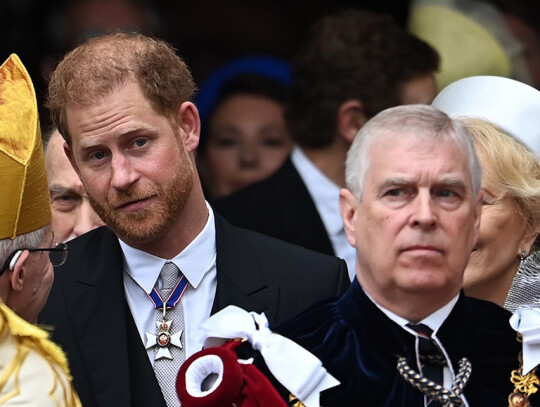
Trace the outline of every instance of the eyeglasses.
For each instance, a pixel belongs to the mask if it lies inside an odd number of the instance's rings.
[[[0,276],[8,269],[13,269],[15,265],[22,253],[26,250],[30,252],[49,252],[49,257],[53,267],[57,267],[63,265],[67,259],[69,248],[65,243],[60,243],[53,248],[21,248],[14,251],[9,255],[2,266],[0,270]]]

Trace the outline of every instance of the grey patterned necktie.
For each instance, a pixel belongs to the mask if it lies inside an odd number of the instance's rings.
[[[166,403],[168,407],[178,407],[180,404],[176,390],[176,380],[178,372],[181,366],[185,361],[185,350],[180,341],[180,347],[169,343],[168,348],[173,359],[157,356],[160,351],[160,347],[156,346],[154,356],[155,360],[154,365],[154,370]],[[167,310],[164,320],[162,309],[156,309],[156,335],[160,336],[160,330],[159,326],[162,321],[171,321],[169,331],[171,335],[177,334],[184,331],[184,315],[181,301],[179,301],[175,308]],[[160,273],[160,279],[162,283],[162,289],[160,295],[165,303],[180,280],[181,274],[177,266],[171,262],[166,262]],[[180,337],[181,342],[184,337],[183,333]]]

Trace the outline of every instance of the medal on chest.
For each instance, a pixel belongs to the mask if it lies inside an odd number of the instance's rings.
[[[173,359],[170,349],[171,346],[177,347],[183,350],[182,339],[184,331],[180,329],[178,332],[172,333],[171,329],[174,325],[174,321],[166,316],[167,311],[175,308],[179,301],[187,286],[187,279],[183,276],[165,303],[155,288],[152,291],[149,296],[154,305],[154,309],[162,311],[161,321],[156,321],[157,335],[146,331],[146,342],[145,349],[151,349],[157,346],[157,351],[154,360],[165,359]]]

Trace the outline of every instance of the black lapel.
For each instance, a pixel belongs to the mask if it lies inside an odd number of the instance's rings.
[[[77,264],[65,270],[76,273],[75,279],[68,279],[63,288],[69,321],[73,329],[74,340],[78,344],[82,362],[89,382],[98,405],[102,406],[111,405],[130,406],[129,360],[127,349],[126,319],[131,317],[125,300],[123,282],[123,262],[121,249],[115,234],[103,227],[98,233],[94,233],[91,239],[85,242],[84,246],[80,245],[81,250],[75,249],[70,251],[70,258]],[[91,248],[84,252],[87,247]]]
[[[356,278],[349,289],[355,294],[344,296],[339,300],[340,308],[351,327],[357,331],[360,337],[364,338],[370,342],[374,347],[385,353],[392,352],[395,362],[400,357],[404,356],[410,361],[415,360],[415,336],[409,333],[385,315],[366,294]]]
[[[131,407],[167,407],[153,369],[141,340],[135,323],[130,313],[127,323],[128,341],[128,347],[130,371],[131,398],[132,402]]]
[[[254,253],[250,252],[250,245],[241,229],[235,228],[217,214],[215,215],[216,232],[217,260],[217,288],[212,310],[212,314],[222,309],[228,305],[236,305],[246,310],[265,313],[269,321],[275,320],[277,314],[279,289],[277,285],[265,279],[260,270]]]
[[[289,158],[276,174],[275,181],[276,189],[270,202],[282,208],[282,214],[281,219],[276,219],[275,222],[284,222],[283,228],[290,236],[277,236],[284,240],[300,245],[309,249],[324,253],[331,255],[335,254],[331,243],[321,217],[317,210],[314,202],[305,184],[293,163]]]
[[[447,318],[441,326],[437,334],[450,358],[455,372],[458,372],[458,362],[462,357],[466,355],[477,334],[477,330],[481,325],[481,321],[477,321],[477,315],[471,311],[467,312],[464,294],[461,292],[458,301]]]

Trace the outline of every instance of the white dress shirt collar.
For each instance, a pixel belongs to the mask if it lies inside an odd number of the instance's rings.
[[[210,315],[217,287],[215,220],[213,212],[207,203],[209,216],[204,228],[194,240],[180,253],[171,260],[175,263],[190,282],[181,299],[184,311],[184,343],[186,358],[202,349],[203,339],[198,333],[198,328]],[[146,332],[154,333],[156,329],[156,313],[153,304],[147,297],[158,279],[162,266],[169,259],[162,259],[131,247],[120,241],[124,256],[124,288],[127,302],[138,331],[143,346],[146,342]],[[154,349],[148,349],[147,354],[150,362],[154,364]]]
[[[334,235],[340,232],[343,227],[339,209],[339,194],[340,188],[316,167],[299,147],[295,147],[291,154],[291,159],[307,188],[322,219],[324,225],[327,231],[330,235]]]
[[[446,359],[447,363],[443,369],[443,386],[448,389],[452,388],[456,375],[451,360],[444,346],[436,335],[438,331],[453,309],[459,298],[459,293],[445,305],[419,322],[429,327],[433,332],[431,337],[437,344]],[[418,333],[406,325],[411,322],[403,318],[379,304],[365,291],[364,291],[370,300],[389,318],[394,322],[412,335],[418,337]],[[461,397],[464,407],[469,407],[468,402],[462,393]],[[421,368],[421,361],[417,355],[417,367],[419,372]],[[428,406],[428,399],[424,396],[424,405]],[[418,347],[418,339],[416,339],[415,347]],[[418,349],[416,348],[416,353],[418,356]]]
[[[193,288],[197,288],[201,281],[205,273],[210,267],[211,263],[215,261],[216,247],[214,215],[210,206],[206,203],[209,215],[206,223],[203,229],[189,245],[172,259],[163,259],[138,249],[132,247],[119,239],[124,256],[125,271],[130,275],[145,292],[149,294],[158,280],[160,272],[165,262],[170,261],[176,264]]]
[[[459,298],[459,293],[445,305],[419,322],[429,327],[433,331],[433,335],[435,335],[449,315],[453,309]],[[404,329],[416,336],[418,334],[413,330],[405,326],[411,322],[404,318],[387,309],[378,303],[365,291],[364,291],[369,299],[389,318]]]

